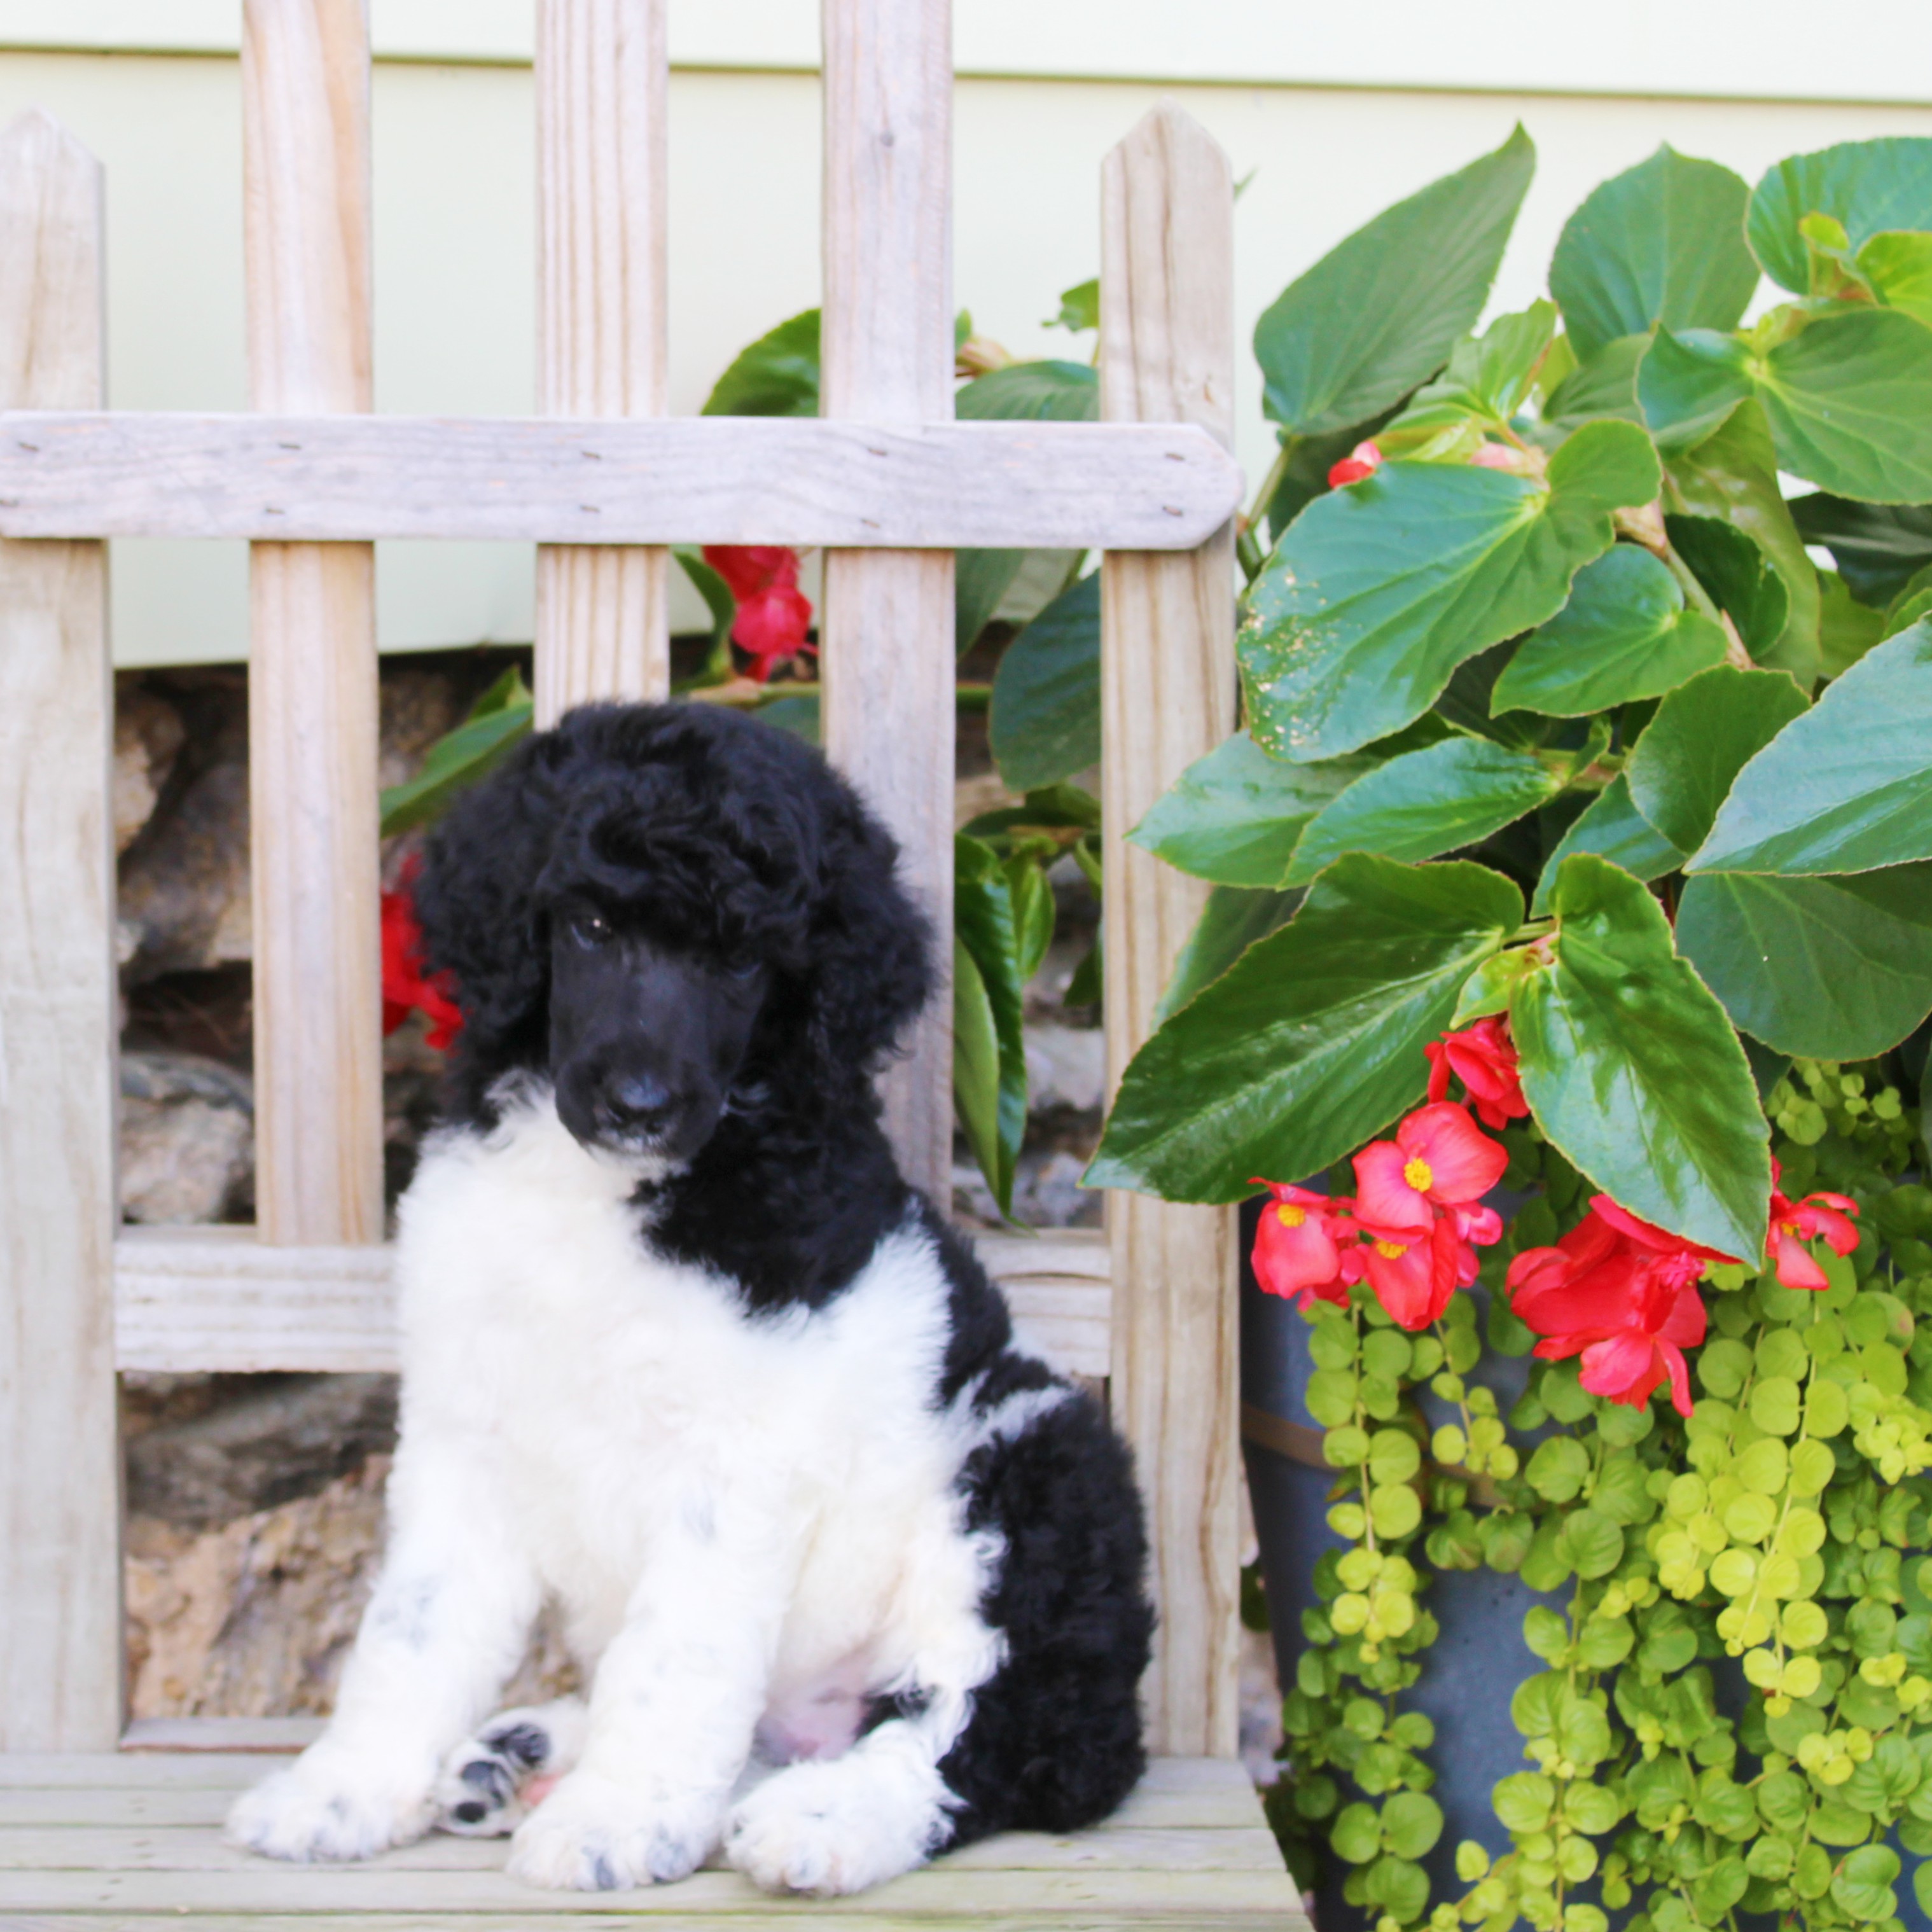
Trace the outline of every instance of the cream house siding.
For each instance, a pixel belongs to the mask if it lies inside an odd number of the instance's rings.
[[[1932,132],[1932,106],[1872,100],[1904,76],[1932,103],[1932,15],[1916,4],[1846,8],[1826,49],[1774,30],[1778,6],[1754,8],[1752,48],[1726,50],[1720,25],[1741,10],[1712,0],[1622,8],[1618,33],[1568,34],[1511,3],[1452,9],[1388,0],[1340,8],[1165,0],[958,0],[956,290],[980,328],[1024,355],[1085,352],[1040,321],[1096,263],[1098,158],[1160,92],[1174,93],[1254,177],[1237,212],[1238,296],[1243,332],[1288,278],[1377,208],[1495,143],[1521,118],[1541,151],[1538,174],[1496,292],[1505,308],[1534,296],[1561,222],[1590,185],[1666,141],[1754,176],[1778,154],[1876,134]],[[109,193],[110,400],[122,407],[236,408],[243,400],[236,0],[0,0],[0,117],[39,104],[65,120],[106,162]],[[377,406],[387,410],[514,412],[532,406],[533,269],[530,0],[374,0]],[[671,406],[692,410],[742,343],[817,298],[818,104],[811,0],[672,0]],[[124,543],[114,546],[116,654],[125,664],[230,658],[245,654],[244,560],[238,546]],[[380,556],[380,635],[390,650],[528,638],[531,558],[520,547],[389,544]],[[1240,404],[1241,460],[1256,477],[1269,455],[1250,363]],[[1504,86],[1478,88],[1468,62],[1477,57]],[[1683,25],[1682,58],[1662,36],[1666,20]],[[700,608],[686,598],[678,621],[698,627]],[[1454,16],[1455,48],[1432,44]]]

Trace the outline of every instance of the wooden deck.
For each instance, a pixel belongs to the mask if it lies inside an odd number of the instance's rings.
[[[665,1931],[742,1932],[783,1922],[809,1919],[829,1931],[1022,1932],[1022,1928],[1147,1932],[1309,1932],[1300,1902],[1240,1765],[1222,1760],[1158,1760],[1126,1805],[1102,1828],[1069,1838],[1016,1833],[976,1844],[858,1898],[825,1901],[768,1897],[732,1870],[708,1869],[671,1886],[623,1894],[554,1893],[532,1889],[503,1875],[506,1842],[437,1836],[362,1864],[308,1868],[278,1864],[224,1844],[219,1824],[235,1792],[271,1767],[261,1752],[125,1752],[113,1756],[0,1756],[0,1924],[8,1932],[159,1932],[186,1924],[218,1932],[521,1932],[610,1931],[626,1920]]]

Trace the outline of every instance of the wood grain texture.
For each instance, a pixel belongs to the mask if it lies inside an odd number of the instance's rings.
[[[664,0],[538,0],[536,46],[538,233],[538,406],[546,415],[568,417],[662,416],[666,406],[667,58]],[[535,692],[538,723],[548,725],[572,704],[597,698],[656,699],[669,691],[668,552],[662,549],[543,546],[537,557]]]
[[[97,543],[0,543],[0,1752],[110,1748],[122,1720],[119,1481],[112,1332],[112,1246],[115,1221],[116,1015],[114,868],[107,808],[112,712],[104,547]],[[12,124],[0,146],[0,403],[70,407],[98,404],[103,386],[102,183],[98,164],[73,136],[46,116],[31,112]]]
[[[153,1372],[395,1372],[400,1361],[390,1250],[378,1245],[279,1248],[258,1243],[247,1228],[125,1228],[114,1247],[114,1352],[119,1369]],[[1051,1234],[1039,1238],[982,1237],[981,1258],[1005,1290],[1017,1321],[1043,1357],[1065,1372],[1097,1377],[1108,1373],[1110,1295],[1106,1247],[1089,1236]]]
[[[373,548],[272,542],[251,552],[250,719],[257,1215],[264,1236],[277,1241],[354,1242],[380,1239],[382,1226],[377,850],[377,696]],[[269,412],[365,412],[371,407],[368,22],[364,0],[244,0],[242,47],[245,265],[251,406]]]
[[[1241,473],[1217,442],[1190,426],[944,422],[912,424],[724,417],[615,421],[114,412],[0,417],[0,536],[154,536],[350,540],[398,538],[592,544],[770,542],[873,548],[1007,547],[1186,548],[1214,532],[1239,503]]]
[[[823,206],[822,414],[890,427],[942,422],[952,415],[950,0],[823,0],[824,172]],[[887,1126],[906,1176],[945,1207],[950,1204],[952,1135],[950,993],[954,717],[954,560],[949,548],[892,556],[834,550],[826,556],[820,657],[825,745],[898,838],[904,878],[934,927],[942,984],[883,1077]],[[927,541],[952,546],[967,541],[944,530]]]
[[[1239,1568],[1236,1235],[1233,1212],[1117,1192],[1107,1202],[1114,1287],[1111,1400],[1132,1445],[1149,1509],[1161,1623],[1146,1694],[1153,1750],[1225,1756],[1236,1750]],[[1188,764],[1227,737],[1234,724],[1234,596],[1232,527],[1183,556],[1110,552],[1102,566],[1105,1003],[1110,1092],[1154,1026],[1154,1006],[1208,891],[1124,838]],[[1103,171],[1101,362],[1102,418],[1193,422],[1226,442],[1232,436],[1232,188],[1226,156],[1202,128],[1171,104],[1154,110],[1108,157]]]

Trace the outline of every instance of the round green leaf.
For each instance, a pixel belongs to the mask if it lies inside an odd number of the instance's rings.
[[[1374,1488],[1370,1493],[1369,1504],[1370,1518],[1378,1537],[1395,1540],[1410,1534],[1419,1525],[1421,1516],[1420,1499],[1414,1489],[1406,1484],[1394,1484]]]
[[[1865,872],[1932,857],[1932,623],[1922,620],[1871,650],[1744,766],[1688,868],[1696,872],[1744,872],[1789,876]]]
[[[1562,1552],[1579,1576],[1587,1580],[1608,1575],[1622,1559],[1625,1541],[1622,1528],[1608,1517],[1591,1508],[1576,1511],[1565,1520],[1562,1534]]]
[[[1379,1818],[1372,1806],[1358,1802],[1345,1807],[1337,1816],[1330,1834],[1330,1841],[1337,1855],[1351,1864],[1364,1864],[1378,1856],[1382,1846],[1382,1827]]]
[[[1573,1500],[1580,1492],[1589,1472],[1589,1456],[1582,1444],[1571,1436],[1556,1435],[1538,1445],[1523,1472],[1526,1480],[1547,1502],[1562,1503]]]
[[[1349,856],[1324,873],[1288,926],[1251,946],[1223,976],[1165,1022],[1130,1065],[1088,1180],[1091,1186],[1142,1187],[1173,1199],[1233,1201],[1245,1196],[1255,1173],[1307,1174],[1352,1152],[1423,1094],[1428,1067],[1421,1046],[1442,1031],[1469,974],[1500,947],[1521,920],[1521,897],[1505,878],[1464,862],[1412,868],[1379,858]]]
[[[1882,230],[1932,230],[1932,140],[1903,136],[1848,142],[1780,160],[1768,171],[1750,197],[1745,238],[1767,272],[1785,288],[1799,296],[1810,293],[1809,251],[1798,225],[1810,214],[1824,214],[1842,225],[1852,252]]]
[[[1612,508],[1651,501],[1659,487],[1656,458],[1644,433],[1628,424],[1604,421],[1580,429],[1551,458],[1546,484],[1485,468],[1410,462],[1390,463],[1365,482],[1316,500],[1289,528],[1248,592],[1237,640],[1250,729],[1264,750],[1300,763],[1337,757],[1397,730],[1432,705],[1460,664],[1493,644],[1552,616],[1565,602],[1574,572],[1610,548]]]
[[[1706,873],[1686,881],[1675,927],[1679,952],[1692,963],[1738,1028],[1784,1054],[1840,1060],[1868,1058],[1898,1043],[1932,1010],[1932,866],[1924,862],[1844,877],[1786,878],[1729,872]]]
[[[1441,1836],[1444,1820],[1440,1807],[1433,1798],[1421,1792],[1405,1790],[1391,1795],[1384,1807],[1382,1822],[1384,1843],[1390,1852],[1405,1859],[1419,1859],[1432,1849]]]
[[[1615,1792],[1601,1785],[1579,1782],[1567,1786],[1563,1802],[1564,1814],[1576,1830],[1595,1837],[1613,1828],[1623,1814],[1623,1808]]]
[[[1789,1378],[1775,1376],[1760,1380],[1752,1390],[1748,1409],[1753,1422],[1768,1435],[1782,1437],[1796,1433],[1800,1419],[1800,1390],[1798,1383]]]
[[[1768,1134],[1748,1062],[1729,1020],[1688,964],[1676,957],[1664,910],[1640,883],[1598,858],[1580,853],[1564,860],[1552,902],[1558,922],[1551,964],[1518,982],[1510,1007],[1525,1094],[1540,1126],[1572,1164],[1634,1214],[1718,1252],[1742,1257],[1757,1255],[1763,1241],[1769,1194]]]
[[[1596,188],[1566,223],[1550,264],[1550,281],[1580,358],[1587,360],[1612,339],[1646,331],[1660,322],[1670,327],[1734,328],[1760,278],[1757,265],[1744,245],[1742,228],[1749,193],[1743,180],[1715,163],[1682,156],[1666,145],[1643,162]]]
[[[1708,1393],[1726,1400],[1737,1395],[1752,1370],[1751,1352],[1740,1341],[1722,1337],[1707,1342],[1695,1358],[1697,1380]]]
[[[1403,1430],[1387,1429],[1377,1431],[1370,1443],[1368,1459],[1372,1480],[1378,1484],[1406,1484],[1417,1474],[1420,1465],[1420,1450],[1412,1436]]]
[[[1808,1440],[1795,1444],[1791,1450],[1790,1480],[1794,1496],[1802,1498],[1821,1495],[1836,1472],[1835,1459],[1825,1442]]]
[[[1891,1917],[1896,1908],[1896,1898],[1891,1886],[1901,1869],[1898,1854],[1885,1845],[1865,1845],[1849,1852],[1831,1886],[1831,1897],[1854,1919],[1864,1922]]]
[[[1548,1822],[1555,1804],[1555,1788],[1550,1779],[1540,1774],[1525,1772],[1504,1778],[1492,1789],[1492,1805],[1498,1819],[1507,1829],[1518,1834],[1540,1831]]]

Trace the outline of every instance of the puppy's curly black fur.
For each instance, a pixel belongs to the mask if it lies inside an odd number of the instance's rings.
[[[586,706],[524,745],[491,778],[461,799],[433,838],[416,896],[429,966],[453,974],[466,1022],[452,1065],[451,1110],[462,1123],[493,1125],[492,1087],[510,1071],[548,1071],[550,919],[566,896],[610,905],[664,944],[764,967],[770,988],[723,1118],[685,1168],[646,1190],[640,1239],[735,1282],[749,1317],[832,1300],[885,1238],[916,1216],[938,1243],[951,1283],[950,1341],[934,1405],[965,1400],[988,1414],[1016,1393],[1050,1384],[1048,1372],[1016,1348],[1005,1304],[964,1244],[900,1177],[881,1127],[873,1078],[901,1032],[934,990],[931,928],[896,878],[895,843],[821,757],[791,736],[716,706]],[[983,1613],[1004,1634],[1008,1655],[940,1770],[958,1801],[949,1844],[1013,1826],[1066,1831],[1106,1816],[1134,1784],[1144,1766],[1136,1690],[1150,1646],[1144,1531],[1126,1450],[1094,1403],[1078,1394],[974,1452],[961,1475],[969,1528],[998,1531],[1007,1552]]]

